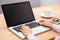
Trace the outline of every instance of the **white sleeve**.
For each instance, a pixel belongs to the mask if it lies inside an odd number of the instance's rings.
[[[57,36],[57,38],[56,36],[54,40],[60,40],[60,36]]]
[[[33,34],[29,34],[27,37],[28,40],[40,40],[33,35]]]
[[[55,24],[53,24],[52,28],[59,33],[60,33],[60,26]]]

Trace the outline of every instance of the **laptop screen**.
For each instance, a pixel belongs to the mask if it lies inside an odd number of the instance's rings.
[[[29,1],[25,1],[27,2],[23,2],[17,3],[7,4],[1,5],[3,11],[6,21],[8,27],[14,26],[22,24],[36,20],[35,19],[31,8],[30,3]]]

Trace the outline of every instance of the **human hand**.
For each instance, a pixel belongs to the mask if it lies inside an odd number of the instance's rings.
[[[26,36],[30,34],[32,34],[32,32],[29,26],[22,26],[20,30],[21,30],[22,33]]]
[[[42,20],[38,22],[46,26],[51,27],[54,25],[48,21],[47,21]]]

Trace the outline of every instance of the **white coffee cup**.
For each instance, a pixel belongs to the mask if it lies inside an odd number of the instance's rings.
[[[44,15],[44,16],[48,17],[52,15],[52,10],[50,8],[46,8],[48,9],[45,9],[44,13],[43,11]]]

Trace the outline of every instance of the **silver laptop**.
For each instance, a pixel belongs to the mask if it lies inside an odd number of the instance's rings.
[[[24,2],[16,3],[9,4],[5,4],[1,5],[2,9],[6,22],[8,29],[10,30],[21,38],[25,38],[24,34],[20,31],[21,25],[25,25],[30,27],[32,31],[32,34],[35,34],[33,35],[44,32],[48,30],[50,30],[50,28],[45,27],[41,25],[36,21],[35,20],[32,10],[31,5],[30,7],[30,2],[28,1]]]

